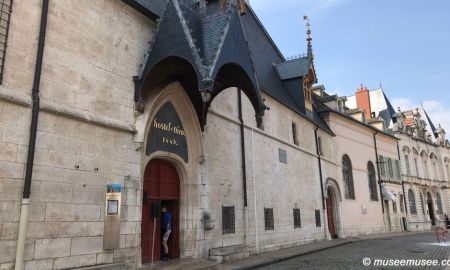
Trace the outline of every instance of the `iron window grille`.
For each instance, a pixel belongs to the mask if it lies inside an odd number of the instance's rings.
[[[231,234],[235,233],[235,207],[233,206],[222,206],[222,222],[223,234]]]
[[[274,230],[274,217],[273,208],[264,208],[264,212],[265,228],[266,232],[268,230]]]
[[[321,227],[321,217],[320,210],[315,210],[315,215],[316,227]]]
[[[296,208],[294,208],[293,211],[294,227],[295,228],[301,228],[301,222],[300,213],[300,209]]]
[[[5,58],[7,43],[8,35],[9,31],[10,17],[12,10],[12,0],[0,0],[0,66],[0,85],[3,81],[4,71]]]

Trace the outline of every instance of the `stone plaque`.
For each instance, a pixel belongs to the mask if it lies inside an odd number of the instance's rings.
[[[163,151],[173,153],[181,157],[186,162],[188,162],[188,153],[186,135],[181,121],[173,105],[169,102],[166,102],[160,109],[152,120],[146,147],[146,155],[149,155],[157,151]]]

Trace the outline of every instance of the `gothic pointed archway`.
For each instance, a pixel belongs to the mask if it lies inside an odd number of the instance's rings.
[[[327,222],[328,232],[331,239],[343,238],[345,236],[341,227],[340,212],[339,204],[342,200],[340,189],[338,184],[336,180],[329,178],[326,182],[326,200]]]

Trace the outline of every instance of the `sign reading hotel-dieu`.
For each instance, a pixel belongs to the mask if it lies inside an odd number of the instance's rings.
[[[147,143],[146,154],[149,155],[157,151],[163,151],[172,153],[178,155],[186,162],[188,162],[188,153],[186,135],[181,121],[173,105],[169,101],[161,107],[152,120]]]

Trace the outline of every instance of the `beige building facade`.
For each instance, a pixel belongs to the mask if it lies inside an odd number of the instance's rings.
[[[403,190],[400,178],[382,171],[383,159],[398,161],[397,139],[378,126],[379,122],[367,123],[363,113],[346,111],[342,100],[317,100],[312,87],[317,82],[308,21],[307,56],[294,59],[284,58],[251,8],[242,1],[229,1],[229,5],[221,5],[221,1],[200,1],[201,5],[194,5],[189,1],[146,1],[4,0],[11,5],[0,93],[0,269],[74,269],[88,266],[137,268],[161,259],[161,207],[167,207],[173,215],[169,255],[173,258],[202,258],[219,261],[235,260],[259,253],[335,238],[402,230],[407,209],[401,210]],[[450,197],[442,191],[443,204],[448,205]],[[438,159],[449,161],[446,154],[436,152]]]
[[[230,259],[225,248],[230,246],[239,251],[237,257],[327,239],[316,147],[315,130],[320,134],[325,148],[331,153],[333,133],[329,129],[319,128],[315,120],[286,105],[284,100],[261,92],[269,109],[263,119],[263,129],[255,119],[255,106],[244,91],[240,106],[236,88],[228,88],[214,97],[207,112],[207,120],[204,126],[198,119],[198,110],[193,104],[189,91],[179,80],[172,80],[147,92],[144,97],[145,105],[141,110],[136,110],[134,76],[141,74],[148,54],[149,45],[158,31],[158,23],[121,1],[68,1],[49,1],[47,26],[40,87],[40,105],[28,217],[22,261],[24,269],[70,269],[94,265],[109,267],[116,265],[138,267],[147,262],[143,254],[146,201],[154,199],[146,193],[146,180],[155,160],[168,165],[166,169],[175,171],[179,182],[179,196],[176,200],[178,217],[176,232],[179,250],[173,254],[182,258],[199,257],[219,260]],[[29,201],[22,198],[29,146],[33,83],[43,2],[15,0],[12,4],[4,77],[0,90],[0,206],[0,265],[2,269],[14,269],[20,244],[21,209]],[[147,149],[159,111],[169,102],[172,106],[181,123],[176,134],[186,139],[187,156],[161,148],[148,154]],[[108,184],[120,184],[119,234],[110,231],[109,222],[115,206],[108,203]],[[225,233],[224,210],[234,209],[227,222]],[[258,21],[252,17],[252,22],[264,33]],[[112,239],[118,236],[117,247]],[[240,132],[241,126],[243,130],[242,142]],[[243,188],[244,170],[246,183]],[[175,143],[170,137],[168,143]]]

